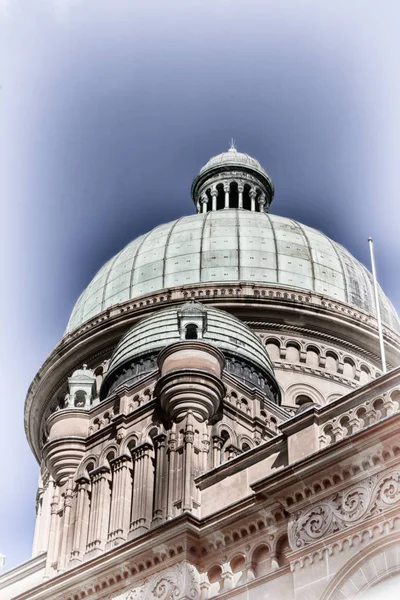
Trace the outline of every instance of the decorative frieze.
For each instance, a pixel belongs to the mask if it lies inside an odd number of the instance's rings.
[[[183,561],[136,583],[134,587],[128,591],[114,595],[109,596],[109,600],[153,600],[156,598],[160,600],[200,600],[200,578],[196,568],[188,562]]]
[[[400,502],[400,470],[396,469],[381,475],[375,475],[340,492],[335,493],[322,502],[315,504],[309,508],[305,508],[292,514],[289,522],[288,531],[290,545],[293,550],[301,549],[339,531],[341,531],[378,514]]]

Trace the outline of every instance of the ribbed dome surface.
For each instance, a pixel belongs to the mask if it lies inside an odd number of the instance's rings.
[[[274,371],[271,361],[265,348],[256,334],[237,318],[224,311],[206,306],[207,325],[201,341],[214,345],[223,352],[231,355],[238,359],[242,358],[248,363],[257,366],[264,372],[273,377]],[[129,330],[119,343],[113,354],[107,373],[107,378],[121,365],[133,359],[157,352],[169,345],[181,340],[178,321],[178,313],[182,306],[161,310],[140,322]]]
[[[167,288],[209,282],[234,282],[243,281],[282,285],[316,292],[374,314],[374,299],[371,275],[348,251],[317,230],[280,216],[235,209],[229,209],[185,217],[159,226],[128,244],[123,250],[103,266],[77,301],[66,331],[71,331],[107,308],[122,302]],[[399,320],[391,303],[381,291],[380,298],[383,321],[393,329],[399,330]]]
[[[201,174],[212,168],[223,166],[235,166],[252,168],[268,177],[266,172],[258,161],[247,154],[239,152],[234,148],[230,148],[229,150],[213,157],[200,169],[200,174]]]

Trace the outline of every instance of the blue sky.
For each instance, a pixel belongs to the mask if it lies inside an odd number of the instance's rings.
[[[0,0],[0,196],[2,208],[0,244],[3,280],[1,300],[1,402],[0,439],[4,485],[0,500],[0,552],[7,554],[7,569],[29,558],[33,532],[37,469],[23,431],[23,407],[26,391],[38,368],[62,336],[75,300],[102,263],[132,239],[157,224],[194,212],[189,193],[191,181],[209,157],[226,149],[234,136],[239,149],[256,157],[268,171],[277,189],[272,211],[320,229],[345,246],[359,259],[369,266],[367,237],[373,235],[380,283],[399,311],[400,307],[398,209],[398,170],[400,149],[399,4],[396,0],[309,0],[169,0],[112,0]]]

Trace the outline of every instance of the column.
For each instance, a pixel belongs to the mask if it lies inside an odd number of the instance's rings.
[[[166,434],[160,434],[154,438],[156,457],[155,488],[155,503],[153,513],[153,524],[156,525],[161,523],[166,519],[167,500],[167,496],[166,492],[167,488],[166,465],[167,461],[166,446]]]
[[[154,475],[152,456],[153,452],[153,446],[147,442],[134,448],[135,454],[134,481],[132,510],[129,539],[131,539],[143,533],[149,529],[152,520]]]
[[[238,185],[238,208],[241,209],[243,208],[243,200],[244,184],[240,183]]]
[[[202,209],[202,213],[206,213],[207,211],[208,196],[204,195],[201,197]]]
[[[261,194],[258,201],[259,206],[259,210],[260,212],[264,212],[265,208],[266,199],[265,194]]]
[[[203,433],[202,436],[202,472],[205,472],[208,468],[208,456],[210,448],[210,444],[209,437],[207,433]]]
[[[222,447],[223,443],[223,439],[216,435],[215,434],[212,438],[213,446],[213,468],[219,466],[221,462],[220,458],[220,454]]]
[[[55,484],[51,505],[51,517],[50,522],[49,543],[47,555],[46,567],[45,572],[44,579],[49,579],[54,571],[54,567],[53,563],[57,555],[56,548],[57,532],[58,518],[59,498],[57,486]]]
[[[239,450],[239,449],[232,445],[231,445],[226,449],[228,453],[228,460],[230,460],[236,457],[240,453]]]
[[[110,523],[107,541],[107,547],[111,548],[121,543],[127,539],[129,524],[130,511],[132,488],[132,481],[130,471],[131,456],[124,454],[113,459],[110,463],[113,483],[112,490],[111,502]]]
[[[255,210],[255,201],[256,195],[257,193],[255,188],[251,188],[251,189],[249,193],[251,201],[251,211],[254,212]]]
[[[229,208],[229,204],[230,196],[229,194],[230,190],[230,185],[229,183],[225,183],[223,184],[224,194],[225,192],[224,208],[227,209]]]
[[[36,556],[40,551],[40,549],[38,553],[38,548],[41,544],[40,543],[41,531],[42,529],[41,524],[43,512],[44,488],[41,477],[39,474],[39,479],[37,491],[36,496],[36,514],[34,536],[33,545],[32,556]]]
[[[212,204],[212,211],[216,211],[217,209],[217,200],[218,192],[216,189],[212,189],[214,190],[211,190]]]
[[[39,477],[39,484],[36,497],[36,518],[34,538],[32,553],[32,557],[48,550],[48,541],[50,525],[51,509],[51,505],[54,488],[54,481],[46,472],[43,477]]]
[[[221,581],[222,579],[222,587],[221,591],[224,591],[229,590],[233,588],[233,584],[234,576],[229,563],[224,563],[222,566]]]
[[[176,472],[176,461],[177,459],[176,454],[177,446],[176,431],[171,431],[169,435],[168,446],[168,492],[167,513],[166,520],[173,518],[174,514],[173,507],[173,500],[175,496],[175,488],[176,480],[175,482]],[[175,424],[173,424],[175,430]]]
[[[190,415],[189,413],[188,420],[184,434],[184,470],[183,493],[183,505],[182,507],[183,511],[192,511],[191,483],[192,485],[191,469],[194,438],[194,431],[193,426],[190,421]]]
[[[76,508],[74,529],[72,547],[70,562],[70,566],[75,566],[82,562],[85,553],[88,533],[89,517],[89,493],[90,483],[89,479],[85,477],[81,477],[77,482],[75,502],[76,500]]]
[[[255,571],[253,563],[250,561],[246,561],[243,567],[243,572],[245,573],[246,581],[247,582],[253,581],[255,578]]]
[[[107,537],[109,519],[110,501],[110,469],[105,466],[101,466],[90,473],[92,480],[92,501],[90,513],[89,536],[87,547],[87,553],[91,558],[100,554],[104,551]]]
[[[67,481],[64,498],[63,523],[61,535],[61,544],[59,556],[60,557],[59,564],[59,571],[64,571],[68,563],[68,559],[67,555],[68,549],[68,542],[69,532],[71,517],[71,513],[73,494],[73,480],[71,475]]]

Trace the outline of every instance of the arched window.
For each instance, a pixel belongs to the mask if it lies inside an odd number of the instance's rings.
[[[355,372],[355,366],[354,361],[350,358],[346,357],[343,361],[343,374],[345,377],[354,378]]]
[[[308,395],[302,394],[298,396],[297,395],[295,402],[297,406],[302,406],[308,404],[312,404],[313,402],[311,398]]]
[[[269,548],[266,544],[261,544],[263,545],[258,546],[254,552],[252,558],[252,562],[254,566],[254,570],[256,578],[257,578],[266,574],[270,571],[271,561],[270,557]]]
[[[198,329],[197,325],[193,324],[188,324],[185,329],[185,339],[188,340],[197,340],[198,338]]]
[[[286,358],[287,362],[292,363],[299,362],[300,358],[300,348],[298,344],[289,342],[286,347]]]
[[[312,366],[318,367],[319,365],[319,358],[320,354],[319,349],[313,346],[309,346],[308,348],[307,346],[306,359],[306,363]]]
[[[214,565],[208,572],[208,580],[211,585],[208,591],[210,597],[214,596],[220,592],[222,588],[222,568],[218,565]]]
[[[361,365],[360,370],[360,383],[363,384],[368,383],[371,379],[371,375],[370,371],[367,366],[363,365]]]
[[[223,441],[221,445],[220,464],[224,463],[227,457],[226,449],[229,444],[229,435],[227,431],[223,430],[220,435]]]
[[[250,211],[251,209],[250,189],[250,185],[246,184],[244,185],[243,200],[243,208],[246,210]]]
[[[336,372],[338,367],[338,359],[336,355],[332,352],[328,351],[326,354],[326,361],[325,368],[333,372]]]
[[[290,550],[288,539],[286,535],[283,535],[278,541],[276,548],[276,557],[279,567],[281,567],[290,564],[287,558],[287,554]]]
[[[267,340],[266,345],[267,351],[270,357],[273,362],[280,359],[280,346],[278,341],[273,339],[269,339],[271,340]]]
[[[86,402],[86,392],[82,390],[80,390],[75,393],[74,402],[74,406],[80,408],[86,407],[85,406]]]
[[[217,200],[217,210],[220,210],[224,209],[225,203],[225,194],[223,186],[223,184],[218,184],[216,190],[217,188],[218,193]]]
[[[230,186],[230,202],[229,207],[232,208],[238,208],[238,197],[239,199],[238,190],[238,185],[236,182],[232,182]]]

